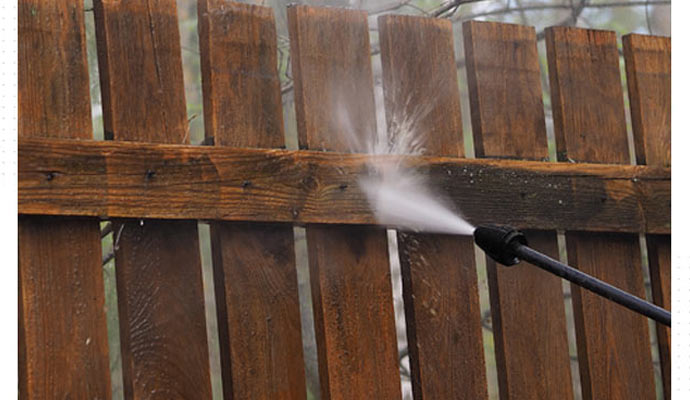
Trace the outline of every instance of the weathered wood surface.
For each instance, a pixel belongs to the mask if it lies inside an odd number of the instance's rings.
[[[487,393],[481,325],[476,322],[481,319],[478,297],[477,279],[472,238],[431,234],[415,234],[398,232],[398,244],[402,277],[413,395],[415,399],[487,398]],[[463,157],[462,121],[453,47],[452,24],[448,20],[402,16],[382,16],[378,20],[385,104],[389,135],[407,135],[406,128],[424,134],[423,145],[428,155]]]
[[[623,43],[634,139],[637,164],[671,167],[671,38],[664,37],[630,34],[623,37]],[[671,238],[666,235],[647,235],[647,245],[649,252],[649,263],[654,303],[671,311]],[[671,329],[656,323],[665,399],[671,399]]]
[[[395,326],[386,232],[382,228],[369,226],[307,226],[306,231],[311,283],[322,399],[370,398],[389,399],[401,397]],[[366,12],[293,6],[287,9],[295,93],[295,102],[300,148],[361,152],[366,150],[354,142],[376,133],[376,124],[370,49]],[[325,183],[329,192],[354,194],[354,181],[343,187],[334,179],[323,181],[305,176],[299,186],[317,188]],[[338,213],[346,215],[347,209],[341,208]],[[304,211],[292,208],[299,214]]]
[[[205,399],[212,398],[197,225],[195,220],[168,221],[119,219],[113,221],[124,391],[127,398],[145,399],[165,397],[170,399],[185,398]],[[176,4],[174,0],[95,0],[94,7],[106,138],[162,143],[188,143],[188,129],[182,71]],[[117,171],[124,166],[112,166]]]
[[[473,21],[463,23],[463,29],[475,152],[475,156],[483,158],[509,158],[529,160],[548,161],[547,135],[545,126],[539,63],[534,28],[520,25]]]
[[[615,164],[630,164],[629,158],[623,96],[617,52],[610,51],[617,46],[615,33],[611,31],[581,30],[564,27],[554,27],[548,29],[546,40],[549,57],[549,73],[558,161],[606,163]]]
[[[204,108],[204,121],[207,137],[213,137],[215,145],[239,147],[285,148],[280,86],[277,68],[276,33],[275,23],[271,9],[221,0],[199,0],[200,49]]]
[[[109,399],[111,395],[107,332],[104,304],[104,291],[101,264],[100,232],[98,220],[38,216],[20,217],[18,230],[19,252],[19,383],[21,399],[51,399],[57,396],[64,398],[96,398]]]
[[[19,281],[19,346],[19,399],[89,398],[110,399],[111,393],[106,319],[104,307],[104,287],[102,275],[99,222],[92,218],[59,218],[40,216],[20,216],[18,225]],[[88,73],[85,42],[83,1],[63,0],[49,2],[21,0],[19,4],[18,85],[19,137],[91,138],[91,118]]]
[[[215,221],[211,225],[212,248],[224,394],[225,399],[305,399],[306,393],[293,231],[291,224],[247,224]],[[269,8],[217,0],[201,0],[198,4],[206,137],[213,137],[216,146],[261,147],[284,147],[284,138],[279,78],[276,67],[276,34],[273,11]]]
[[[639,165],[643,164],[670,167],[671,163],[671,39],[667,37],[631,34],[623,37],[624,51],[634,137],[636,160]]]
[[[475,154],[480,157],[518,158],[536,160],[548,159],[547,140],[535,28],[525,26],[487,22],[470,21],[463,24],[475,148]],[[509,268],[498,266],[491,258],[486,257],[499,386],[500,399],[573,399],[563,293],[561,279],[540,269],[525,265]],[[531,247],[558,259],[558,245],[555,231],[526,231]]]
[[[371,156],[325,152],[222,148],[192,146],[62,140],[19,139],[19,214],[108,216],[113,217],[265,221],[281,222],[366,224],[375,223],[365,196],[356,183],[366,171]],[[670,169],[644,166],[556,163],[503,160],[478,160],[424,157],[409,157],[403,161],[429,175],[431,181],[454,202],[473,223],[496,222],[508,223],[523,228],[670,233]],[[399,162],[398,157],[377,157],[375,162]]]
[[[83,2],[72,0],[59,0],[48,3],[38,0],[19,0],[19,9],[18,30],[20,40],[18,44],[18,107],[19,137],[91,138],[91,124],[89,80],[86,49]]]
[[[630,163],[616,37],[614,32],[557,27],[546,30],[546,37],[556,137],[560,160],[573,159],[579,162]],[[584,399],[651,399],[656,398],[647,320],[648,319],[572,284],[573,301],[578,347],[578,358]],[[639,297],[645,298],[638,235],[625,234],[566,232],[568,261],[583,271]]]

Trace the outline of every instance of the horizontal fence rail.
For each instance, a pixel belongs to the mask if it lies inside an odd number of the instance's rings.
[[[372,161],[379,164],[402,162],[426,172],[436,187],[445,192],[472,223],[500,222],[526,228],[663,233],[670,233],[670,168],[595,164],[550,163],[507,160],[474,160],[439,157],[415,157],[373,156],[327,152],[256,149],[50,139],[21,139],[19,143],[19,213],[31,214],[176,219],[232,220],[342,224],[376,224],[365,194],[358,188],[358,182]]]

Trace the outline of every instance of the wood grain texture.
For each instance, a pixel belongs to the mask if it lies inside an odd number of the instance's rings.
[[[329,152],[294,151],[87,141],[19,139],[19,213],[26,214],[72,215],[148,218],[311,223],[375,224],[365,195],[359,188],[358,180],[367,173],[370,156]],[[401,162],[428,175],[472,223],[508,223],[522,228],[665,233],[670,233],[670,169],[657,167],[424,157],[376,157],[381,166]]]
[[[402,278],[413,394],[415,399],[468,398],[479,399],[487,397],[487,392],[478,293],[473,240],[469,237],[404,233],[398,232],[398,241]],[[429,155],[459,157],[463,156],[461,111],[453,48],[452,24],[448,20],[401,16],[383,16],[378,19],[386,113],[390,136],[405,134],[410,127],[426,134],[423,145]]]
[[[462,157],[464,153],[463,144],[461,108],[453,47],[452,25],[447,21],[438,19],[388,15],[378,18],[385,107],[388,130],[391,135],[399,135],[410,129],[423,140],[426,154],[433,156]]]
[[[518,266],[510,268],[499,266],[487,257],[487,267],[499,384],[499,396],[503,399],[542,398],[573,399],[573,394],[565,317],[565,308],[560,279],[540,269],[524,263]],[[555,231],[525,231],[531,247],[558,260],[558,247]]]
[[[222,0],[205,0],[199,2],[199,19],[202,78],[204,97],[204,120],[207,136],[213,136],[215,145],[242,147],[285,148],[280,87],[277,65],[276,27],[271,9]]]
[[[168,0],[94,0],[94,7],[105,138],[111,139],[163,143],[188,143],[188,128],[181,60],[180,42],[175,2]]]
[[[671,167],[671,38],[664,37],[630,34],[623,37],[623,44],[633,127],[633,134],[637,164]],[[671,236],[657,235],[647,235],[647,245],[649,252],[649,261],[654,303],[671,311]],[[671,399],[671,329],[656,323],[665,398]]]
[[[306,226],[311,282],[322,397],[326,399],[365,398],[392,399],[401,397],[392,291],[385,230],[377,227],[355,226]],[[293,6],[287,9],[295,90],[295,102],[300,148],[342,151],[365,151],[356,141],[364,141],[376,132],[374,93],[366,12]],[[305,186],[315,185],[315,180],[303,180]]]
[[[471,238],[436,234],[414,234],[398,232],[398,241],[403,283],[403,290],[414,399],[467,398],[478,399],[487,398],[487,391],[482,340],[474,250]]]
[[[291,230],[282,225],[247,224],[237,223],[217,223],[212,226],[212,240],[217,296],[217,302],[224,301],[224,307],[219,307],[219,324],[227,325],[218,330],[227,333],[220,336],[222,365],[223,373],[225,398],[305,399],[306,392],[301,335],[301,331],[293,239]]]
[[[615,164],[630,164],[630,159],[628,151],[625,115],[616,38],[614,31],[589,30],[567,27],[552,27],[547,30],[546,39],[553,113],[558,160],[563,161],[606,163]]]
[[[39,216],[21,216],[18,223],[19,281],[19,399],[86,398],[110,399],[111,391],[103,280],[102,276],[99,222],[93,218],[59,218]],[[84,28],[84,10],[82,1],[64,0],[50,2],[21,0],[19,4],[18,85],[19,137],[92,138],[89,87]]]
[[[510,24],[470,21],[463,24],[475,148],[478,157],[490,157],[536,159],[548,159],[548,152],[535,28]],[[529,398],[572,399],[573,395],[563,293],[560,278],[528,265],[511,268],[499,267],[491,258],[486,257],[499,384],[500,399],[525,399]],[[558,245],[555,231],[531,231],[527,233],[531,247],[558,259]]]
[[[115,220],[113,224],[121,342],[122,348],[124,392],[127,398],[143,399],[156,398],[212,398],[197,225],[196,221]],[[96,0],[94,6],[106,138],[163,143],[188,143],[188,132],[176,8],[174,0],[121,1]]]
[[[623,43],[634,139],[637,164],[664,166],[671,167],[671,39],[667,37],[631,34],[623,36]]]
[[[18,103],[19,137],[92,138],[88,66],[87,62],[83,3],[75,0],[59,0],[48,3],[38,0],[19,0],[18,34],[21,39],[18,43]]]
[[[186,234],[192,226],[189,221],[166,221],[147,219],[143,220],[116,220],[114,226],[115,254],[120,322],[120,332],[125,398],[141,399],[162,398],[170,399],[211,398],[208,352],[204,314],[204,301],[200,272],[197,235]]]
[[[306,392],[293,232],[292,224],[253,224],[212,222],[211,227],[216,299],[225,306],[218,308],[222,370],[224,397],[228,399],[305,399]],[[276,67],[276,33],[272,9],[218,0],[203,0],[199,2],[201,56],[206,135],[213,138],[216,146],[229,145],[245,147],[284,147],[280,84]]]
[[[19,353],[20,399],[95,398],[109,399],[111,395],[107,332],[104,304],[104,291],[101,265],[100,233],[98,221],[91,219],[69,219],[57,217],[32,216],[19,218]]]
[[[556,136],[558,149],[577,161],[628,164],[629,159],[616,38],[613,32],[558,27],[548,29],[546,37]],[[614,399],[655,399],[654,380],[648,329],[646,318],[573,285],[572,289],[583,399],[609,398]],[[639,297],[645,298],[638,236],[627,234],[566,232],[569,262],[585,272]],[[593,134],[595,126],[600,129]]]
[[[490,22],[468,21],[463,24],[463,32],[468,78],[475,153],[478,158],[507,158],[548,161],[547,137],[543,105],[539,62],[534,27]]]
[[[365,143],[376,131],[375,106],[373,91],[373,78],[369,52],[370,48],[365,12],[309,7],[295,6],[288,9],[293,74],[295,79],[295,92],[296,114],[300,148],[306,149],[345,152],[363,152],[367,150]]]

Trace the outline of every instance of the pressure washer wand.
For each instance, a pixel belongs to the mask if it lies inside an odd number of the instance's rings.
[[[488,224],[477,227],[474,233],[475,242],[495,261],[506,266],[512,266],[523,260],[595,293],[638,313],[647,316],[664,325],[671,326],[671,313],[666,310],[567,265],[553,259],[529,247],[526,239],[523,233],[509,226]]]

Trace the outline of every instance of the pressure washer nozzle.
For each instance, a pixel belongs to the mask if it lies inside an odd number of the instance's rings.
[[[497,262],[506,266],[511,266],[516,264],[520,261],[514,252],[513,247],[516,242],[523,245],[527,246],[527,241],[523,233],[510,226],[493,224],[485,224],[476,228],[474,232],[474,239],[476,244],[489,256]]]

